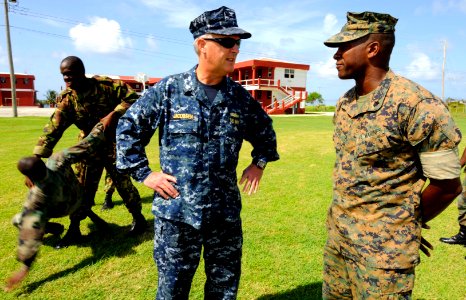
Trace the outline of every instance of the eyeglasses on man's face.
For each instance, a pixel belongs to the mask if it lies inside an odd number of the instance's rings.
[[[241,41],[241,39],[236,39],[228,37],[224,37],[226,38],[204,38],[204,40],[214,41],[215,42],[219,44],[223,47],[229,49],[233,48],[235,45],[239,45],[237,46],[240,47]]]

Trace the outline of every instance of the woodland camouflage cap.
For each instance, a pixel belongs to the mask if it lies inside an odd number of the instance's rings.
[[[361,13],[347,12],[347,23],[342,27],[341,31],[324,42],[325,45],[329,47],[339,47],[340,44],[358,39],[372,33],[393,33],[395,30],[395,26],[398,20],[390,15],[381,13],[369,12],[366,11]]]
[[[238,27],[235,11],[234,10],[224,6],[219,8],[211,11],[206,11],[191,22],[189,27],[190,31],[193,35],[194,39],[207,33],[210,33],[224,35],[238,35],[242,39],[246,39],[251,37],[250,33]]]

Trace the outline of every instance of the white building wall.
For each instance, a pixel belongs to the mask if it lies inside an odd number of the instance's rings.
[[[285,68],[275,68],[274,80],[277,82],[277,80],[280,80],[282,86],[295,87],[299,87],[306,88],[307,72],[306,70],[300,70],[294,69],[294,78],[285,78]]]

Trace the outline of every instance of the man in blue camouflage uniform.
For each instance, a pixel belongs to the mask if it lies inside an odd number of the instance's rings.
[[[23,265],[19,271],[11,276],[7,281],[6,290],[10,290],[24,279],[37,255],[39,248],[42,244],[43,236],[47,233],[60,234],[63,230],[63,224],[48,222],[52,218],[58,218],[70,215],[81,207],[83,190],[72,168],[72,164],[88,159],[93,156],[104,147],[106,140],[104,133],[104,127],[102,123],[98,123],[87,137],[82,140],[76,145],[54,154],[48,159],[46,164],[36,156],[22,158],[18,163],[18,170],[25,175],[30,188],[27,199],[24,204],[22,212],[17,214],[13,219],[13,223],[19,230],[19,235],[17,253],[17,258]],[[107,224],[89,209],[85,213],[101,228],[105,228]]]
[[[61,61],[60,70],[67,87],[57,98],[57,107],[44,129],[44,135],[40,137],[39,141],[33,152],[38,157],[49,157],[57,143],[67,128],[73,124],[77,126],[82,132],[82,136],[87,136],[92,128],[100,121],[107,123],[114,123],[131,105],[139,96],[124,82],[105,77],[95,76],[89,79],[85,75],[84,63],[77,57],[69,56]],[[116,171],[114,137],[110,134],[110,138],[100,152],[77,167],[78,177],[84,189],[83,209],[77,211],[70,216],[71,221],[69,229],[62,242],[63,247],[80,237],[79,222],[86,217],[83,212],[94,205],[94,199],[104,167],[109,172],[128,210],[133,215],[133,223],[129,234],[140,234],[146,229],[146,221],[141,212],[142,207],[139,193],[128,175],[122,174]]]
[[[153,206],[155,235],[154,259],[158,268],[158,282],[157,299],[188,299],[192,279],[199,263],[202,247],[206,274],[205,299],[236,299],[240,277],[242,248],[241,199],[238,187],[236,170],[239,152],[244,139],[252,144],[252,162],[243,172],[240,183],[244,183],[243,190],[251,194],[257,190],[266,164],[279,158],[276,148],[276,138],[271,119],[245,89],[225,75],[233,71],[241,40],[248,38],[252,35],[238,27],[234,10],[226,7],[221,7],[215,10],[205,12],[190,23],[190,30],[194,37],[194,47],[198,57],[198,65],[187,72],[167,77],[146,92],[120,119],[117,129],[117,167],[124,172],[128,172],[137,180],[155,191]],[[161,172],[151,171],[144,149],[158,127],[159,135]]]
[[[334,118],[334,142],[336,150],[336,160],[333,176],[334,183],[333,200],[328,212],[327,221],[328,239],[324,250],[323,299],[410,299],[414,283],[414,268],[420,262],[419,249],[429,254],[427,247],[431,246],[421,236],[421,227],[444,210],[461,191],[460,166],[457,147],[461,139],[461,134],[443,102],[437,97],[419,85],[394,73],[388,66],[395,39],[394,31],[397,19],[389,15],[371,12],[349,13],[341,32],[328,39],[324,44],[329,47],[338,48],[334,56],[339,79],[354,79],[357,84],[339,99]],[[430,183],[423,190],[427,177]]]

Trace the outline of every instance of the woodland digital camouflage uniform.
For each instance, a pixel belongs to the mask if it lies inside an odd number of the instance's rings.
[[[385,14],[369,12],[358,13],[352,12],[347,12],[347,23],[342,27],[341,31],[324,42],[325,45],[331,47],[335,47],[342,43],[353,41],[370,34],[375,33],[391,33],[395,31],[395,26],[397,22],[397,19],[388,14]]]
[[[279,158],[276,148],[276,138],[272,126],[272,120],[244,88],[227,77],[224,87],[220,90],[211,104],[196,78],[195,67],[188,72],[168,77],[146,92],[120,119],[117,130],[117,166],[121,171],[128,172],[141,183],[151,172],[143,148],[150,140],[154,132],[158,127],[160,151],[160,164],[162,172],[175,176],[177,181],[174,187],[181,193],[174,199],[166,200],[156,193],[152,209],[156,217],[155,226],[156,233],[154,255],[159,267],[159,289],[156,296],[165,294],[163,283],[171,276],[176,277],[176,270],[166,270],[162,273],[164,252],[170,250],[167,246],[170,242],[170,229],[164,228],[164,234],[160,235],[157,225],[158,217],[178,223],[187,230],[199,230],[206,240],[220,227],[228,227],[236,233],[213,245],[220,250],[227,240],[231,244],[230,253],[225,253],[221,257],[215,258],[236,266],[233,275],[219,268],[213,268],[225,281],[223,285],[231,284],[230,299],[236,294],[238,282],[230,283],[230,278],[239,278],[242,237],[240,216],[241,202],[236,171],[239,152],[244,139],[253,145],[252,158],[264,158],[270,162]],[[193,257],[188,261],[179,260],[175,263],[188,273],[197,267],[198,257]],[[193,247],[201,247],[202,240],[200,236],[196,241],[188,241]],[[208,258],[210,251],[216,249],[205,249]]]
[[[415,83],[388,71],[386,77],[363,105],[358,106],[355,87],[351,89],[338,101],[334,121],[335,126],[334,141],[336,152],[336,161],[333,174],[334,184],[334,194],[332,203],[328,213],[327,225],[328,233],[327,250],[337,249],[345,258],[370,268],[403,272],[412,268],[420,262],[419,253],[421,231],[420,196],[425,180],[419,158],[419,153],[455,149],[461,140],[461,134],[450,115],[445,104],[431,93]],[[403,274],[396,274],[397,279],[388,277],[387,281],[392,283],[392,289],[395,293],[413,289],[414,280],[412,271],[412,276],[399,281]],[[329,261],[323,275],[333,274],[332,278],[338,277],[338,267]],[[375,287],[379,278],[366,278],[360,275],[359,280],[371,280]],[[372,291],[361,291],[361,296]],[[333,281],[332,285],[337,285],[339,281]]]
[[[42,243],[42,238],[45,232],[46,225],[49,219],[63,217],[71,214],[79,208],[82,200],[82,189],[75,175],[71,165],[95,154],[105,143],[105,139],[102,125],[97,125],[91,132],[91,134],[76,145],[54,154],[47,161],[47,174],[44,179],[34,183],[34,185],[29,191],[28,196],[21,213],[17,214],[13,219],[13,224],[19,228],[19,239],[17,253],[17,259],[29,267],[37,255],[38,250]]]
[[[40,137],[39,141],[33,152],[43,157],[48,157],[66,129],[74,123],[82,132],[81,136],[86,136],[99,121],[113,111],[123,114],[139,96],[124,82],[103,76],[95,76],[87,79],[90,86],[89,93],[81,94],[69,88],[61,92],[57,100],[57,107],[44,129],[44,135]],[[84,206],[93,206],[94,198],[102,173],[104,165],[107,171],[111,175],[126,206],[131,213],[141,211],[141,201],[139,193],[128,175],[121,174],[116,171],[114,164],[115,158],[113,141],[109,141],[104,149],[85,163],[78,164],[76,168],[78,178],[85,186]],[[78,219],[85,218],[79,214]]]
[[[107,194],[113,195],[111,194],[113,194],[115,190],[115,186],[111,177],[109,173],[107,171],[105,177],[105,181],[104,192]]]
[[[460,226],[462,226],[466,227],[466,178],[462,183],[462,193],[460,197],[458,197],[457,204],[458,209],[459,213],[458,220]]]

